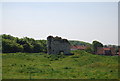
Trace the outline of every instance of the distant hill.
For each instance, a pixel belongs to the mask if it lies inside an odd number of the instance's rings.
[[[73,45],[81,45],[90,46],[93,45],[87,42],[74,40],[69,40],[70,44]]]

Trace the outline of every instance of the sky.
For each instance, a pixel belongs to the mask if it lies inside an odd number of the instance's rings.
[[[0,18],[2,22],[2,34],[9,34],[13,36],[20,37],[28,37],[36,39],[46,39],[48,35],[58,36],[71,40],[76,40],[83,41],[87,42],[92,43],[93,40],[97,40],[104,44],[112,44],[117,45],[118,43],[118,3],[116,2],[2,2],[1,4],[0,2],[0,6],[1,12],[0,10],[1,16],[3,18]]]
[[[119,0],[0,0],[0,2],[119,2]]]

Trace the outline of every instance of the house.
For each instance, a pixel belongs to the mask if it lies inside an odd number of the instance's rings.
[[[87,46],[81,45],[74,45],[76,46],[71,46],[71,50],[83,50],[87,49]]]
[[[95,54],[102,55],[115,55],[116,54],[115,49],[116,48],[110,48],[106,47],[108,48],[98,47],[97,49],[97,53]]]
[[[118,55],[120,56],[120,49],[119,47],[119,51]]]

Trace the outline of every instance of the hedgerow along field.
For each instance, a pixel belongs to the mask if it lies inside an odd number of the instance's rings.
[[[95,55],[88,53],[84,51],[77,50],[71,52],[75,54],[73,55],[50,55],[43,53],[6,53],[2,54],[2,78],[5,79],[118,79],[118,56],[105,56]]]

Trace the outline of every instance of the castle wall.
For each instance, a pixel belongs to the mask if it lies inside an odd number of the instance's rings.
[[[65,54],[69,54],[70,52],[70,44],[67,39],[63,39],[59,37],[54,37],[51,36],[47,37],[47,50],[48,54],[58,54],[62,53]]]

